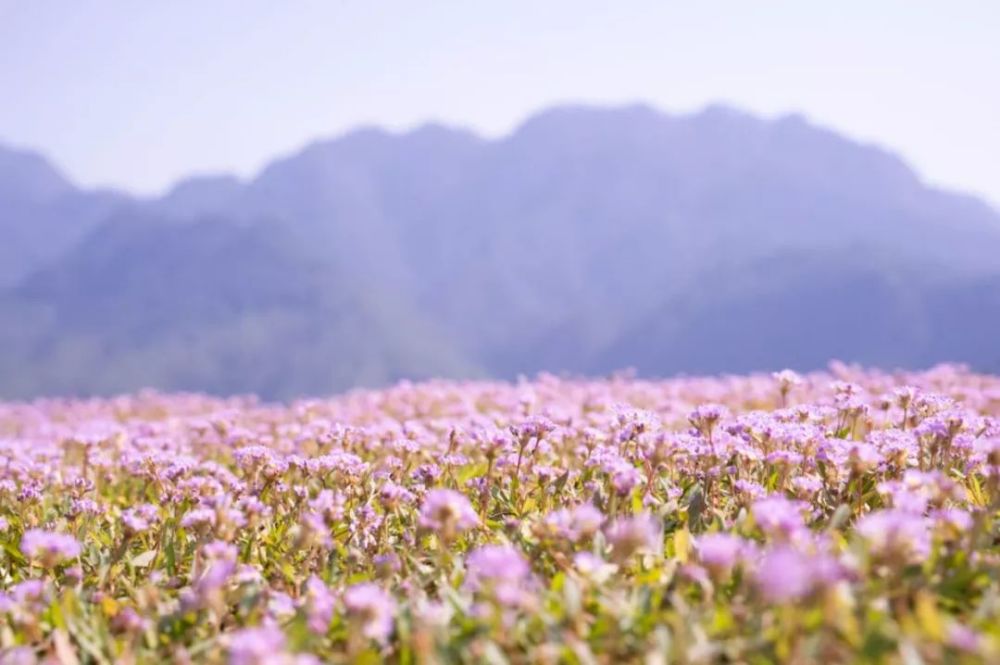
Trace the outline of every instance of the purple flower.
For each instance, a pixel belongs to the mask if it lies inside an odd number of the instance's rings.
[[[710,438],[716,425],[728,412],[724,406],[717,404],[704,404],[697,407],[689,414],[688,419],[692,426],[704,437]]]
[[[786,369],[781,371],[772,373],[772,378],[778,383],[781,394],[786,395],[792,387],[801,385],[803,381],[801,376],[790,369]]]
[[[414,497],[412,492],[390,480],[384,483],[379,491],[379,498],[383,505],[388,509],[392,509],[400,504],[412,501]]]
[[[307,624],[311,632],[320,635],[326,634],[332,619],[335,606],[335,600],[333,595],[325,584],[313,574],[306,583]]]
[[[866,540],[872,553],[876,556],[891,560],[898,560],[903,563],[916,562],[926,557],[930,551],[930,543],[929,520],[921,515],[897,509],[889,509],[868,514],[859,520],[856,526],[857,533]]]
[[[202,548],[202,553],[207,559],[214,560],[228,560],[235,561],[238,557],[238,548],[234,545],[224,541],[217,540],[206,544]]]
[[[934,512],[932,515],[936,521],[938,526],[941,530],[945,531],[948,536],[957,536],[970,530],[973,526],[974,521],[972,515],[967,511],[957,508],[946,508]]]
[[[827,555],[821,553],[807,554],[786,545],[780,545],[764,553],[754,572],[754,579],[758,589],[766,600],[774,602],[787,602],[799,600],[832,583],[841,576],[840,567],[837,562]]]
[[[549,419],[539,416],[531,416],[522,422],[516,425],[511,427],[512,434],[523,441],[526,441],[532,438],[541,438],[555,429],[555,425]]]
[[[626,496],[631,493],[634,488],[643,479],[638,469],[627,462],[618,466],[612,473],[612,485],[619,496]]]
[[[752,511],[756,524],[767,534],[772,537],[787,538],[804,529],[804,520],[803,516],[807,509],[807,505],[801,502],[790,500],[781,495],[771,495],[753,502]]]
[[[14,585],[5,593],[0,593],[0,613],[36,613],[41,612],[44,605],[48,600],[44,581],[39,579],[28,579]]]
[[[423,464],[413,471],[411,476],[425,485],[429,485],[435,482],[440,477],[441,473],[440,467],[435,464]]]
[[[218,593],[229,581],[237,569],[237,550],[235,546],[221,541],[215,541],[204,546],[201,551],[202,563],[199,574],[186,599],[193,607],[198,607],[217,599]]]
[[[267,447],[259,445],[242,447],[234,452],[234,458],[239,466],[251,473],[260,469],[265,477],[272,478],[282,474],[288,469],[288,462],[280,457],[275,451]]]
[[[44,567],[50,568],[66,560],[76,558],[80,553],[81,549],[79,543],[71,536],[64,534],[36,529],[31,529],[24,532],[20,545],[22,553],[29,558],[36,560]]]
[[[644,553],[658,555],[662,552],[663,541],[662,528],[660,521],[646,513],[618,519],[611,523],[606,532],[607,537],[612,546],[612,550],[615,560],[620,562],[637,553]]]
[[[873,445],[862,442],[856,442],[847,449],[847,463],[853,473],[860,475],[871,472],[877,468],[882,459],[881,455]]]
[[[0,656],[0,665],[37,665],[38,661],[34,648],[26,646],[11,647]]]
[[[721,577],[728,575],[748,550],[749,543],[740,537],[724,533],[708,533],[695,538],[694,547],[700,563],[714,575]]]
[[[486,545],[471,552],[466,559],[466,575],[464,583],[465,588],[491,597],[502,605],[511,606],[521,605],[526,599],[528,587],[532,586],[533,577],[530,565],[521,552],[510,545]]]
[[[318,495],[308,503],[310,510],[317,514],[322,516],[322,520],[325,524],[330,526],[344,518],[346,496],[324,488]]]
[[[361,583],[348,588],[345,592],[343,598],[348,614],[359,623],[363,635],[370,639],[384,642],[392,632],[396,607],[395,600],[383,589],[373,583]]]
[[[749,501],[760,498],[766,495],[766,491],[764,487],[758,483],[751,481],[741,479],[733,482],[733,489],[742,501],[749,503]]]
[[[970,628],[961,624],[952,623],[947,632],[947,643],[953,648],[970,653],[975,653],[979,650],[982,643],[982,638],[977,632]]]
[[[907,410],[919,393],[919,389],[911,386],[903,386],[893,390],[892,395],[895,399],[897,406],[902,409]]]
[[[229,649],[229,665],[267,665],[274,662],[285,653],[286,641],[284,633],[278,628],[274,626],[264,626],[244,629],[231,634],[228,639]]]
[[[126,532],[130,535],[143,533],[149,529],[158,519],[158,514],[155,507],[148,504],[139,506],[123,511],[121,521]]]
[[[266,594],[266,621],[280,624],[294,616],[296,609],[294,600],[286,593],[272,589],[269,589]]]
[[[819,477],[811,475],[803,475],[792,479],[791,484],[797,496],[804,499],[813,497],[823,489],[823,482]]]
[[[86,515],[95,516],[101,514],[102,509],[96,502],[91,499],[84,498],[82,499],[71,499],[68,515],[74,517],[82,515]]]
[[[530,566],[520,551],[510,545],[486,545],[471,552],[468,556],[466,562],[467,571],[466,584],[469,588],[478,589],[486,583],[498,580],[508,580],[519,581],[530,573]]]
[[[149,624],[149,620],[145,619],[132,607],[125,607],[114,616],[111,623],[112,628],[116,631],[124,633],[138,633],[144,630]]]
[[[216,512],[210,508],[204,507],[193,509],[184,514],[180,523],[183,528],[188,529],[208,529],[215,526],[217,519]]]
[[[590,552],[580,552],[574,555],[573,560],[574,567],[579,574],[585,579],[597,584],[602,584],[612,575],[617,571],[618,567],[615,565],[607,562]]]
[[[476,527],[479,523],[479,518],[466,496],[458,492],[447,489],[435,489],[428,492],[420,509],[419,524],[421,528],[437,533],[446,541],[452,540],[458,535],[468,530]]]
[[[572,543],[591,537],[598,531],[604,519],[603,513],[591,504],[587,503],[570,508],[559,509],[548,514],[544,520],[544,528],[549,532]]]

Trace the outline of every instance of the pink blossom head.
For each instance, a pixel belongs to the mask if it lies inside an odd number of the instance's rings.
[[[787,545],[779,545],[764,553],[753,574],[754,580],[759,591],[766,601],[781,603],[798,601],[831,584],[841,577],[841,570],[837,562],[827,555],[819,552],[806,553]]]
[[[525,597],[526,589],[532,585],[533,577],[529,562],[519,550],[509,545],[486,545],[470,552],[466,560],[466,576],[464,584],[466,589],[490,596],[502,604],[512,606],[521,604]]]
[[[694,541],[695,552],[700,563],[716,577],[726,577],[741,560],[749,550],[749,542],[737,536],[725,533],[709,533],[697,537]]]
[[[926,557],[930,551],[930,521],[921,514],[897,509],[888,509],[870,513],[859,520],[856,526],[856,531],[867,543],[872,554],[883,561],[905,563],[916,562]]]
[[[247,628],[231,634],[228,639],[229,649],[229,665],[267,665],[275,661],[285,652],[286,644],[286,638],[283,632],[275,626],[264,626],[253,628]]]
[[[608,540],[612,546],[612,553],[615,560],[621,562],[636,554],[651,554],[658,555],[662,553],[663,541],[663,534],[661,522],[649,514],[644,513],[618,519],[611,523],[606,532]]]
[[[80,555],[81,548],[76,539],[69,535],[37,529],[29,529],[23,533],[20,546],[22,553],[30,559],[34,560],[44,567],[50,568]]]
[[[770,495],[753,502],[752,513],[756,524],[770,537],[786,539],[805,529],[804,516],[807,506],[802,502],[788,499],[781,495]]]
[[[367,638],[381,642],[387,640],[393,629],[396,606],[395,600],[383,589],[374,583],[361,583],[350,587],[344,592],[343,599],[348,615],[358,624],[363,635]]]
[[[462,533],[478,526],[479,518],[468,499],[465,495],[450,489],[435,489],[428,492],[421,507],[419,517],[419,524],[422,529],[436,533],[445,541],[450,541]]]

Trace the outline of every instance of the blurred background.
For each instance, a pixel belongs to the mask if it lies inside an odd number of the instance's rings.
[[[541,371],[595,375],[630,367],[643,376],[823,367],[831,360],[910,369],[953,360],[987,372],[1000,370],[1000,4],[991,0],[843,2],[359,2],[0,0],[0,398],[106,394],[144,388],[258,394],[277,399],[429,377],[509,377]]]

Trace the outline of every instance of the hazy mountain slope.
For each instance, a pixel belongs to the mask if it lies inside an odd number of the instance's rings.
[[[7,187],[38,192],[18,214],[45,229],[72,229],[50,247],[33,237],[19,244],[45,248],[15,269],[18,284],[0,292],[0,392],[107,391],[150,385],[283,395],[327,391],[404,376],[459,375],[483,371],[502,376],[542,369],[601,372],[632,364],[645,374],[819,366],[832,357],[884,365],[924,365],[953,358],[994,369],[1000,308],[1000,216],[974,198],[927,188],[901,160],[883,149],[855,143],[794,116],[769,121],[720,106],[684,117],[637,106],[614,109],[563,107],[540,113],[504,139],[487,141],[465,132],[434,125],[400,135],[364,128],[272,162],[256,178],[201,177],[184,181],[159,200],[127,204],[68,189],[34,162],[12,170],[35,185]],[[82,238],[99,212],[108,220]]]
[[[92,230],[118,206],[124,202],[124,196],[109,192],[80,192],[42,157],[34,153],[13,150],[0,146],[0,289],[10,286],[47,262],[58,257]]]
[[[677,297],[624,333],[600,354],[593,370],[626,366],[641,368],[653,366],[668,372],[740,372],[785,367],[804,369],[821,366],[831,358],[890,366],[908,365],[923,354],[931,334],[926,298],[928,288],[917,279],[911,266],[894,265],[891,259],[842,252],[814,254],[788,254],[746,264],[719,265],[707,273],[697,289]]]
[[[31,201],[42,201],[51,200],[72,191],[74,187],[57,170],[40,155],[33,152],[0,147],[0,197],[4,200],[19,199]]]
[[[236,177],[225,175],[191,177],[178,183],[165,195],[147,206],[150,211],[162,217],[181,219],[193,219],[222,215],[229,211],[243,193],[243,183]]]
[[[32,276],[0,303],[0,317],[13,323],[0,334],[0,345],[18,353],[0,353],[0,371],[9,378],[3,388],[10,394],[100,392],[118,392],[149,384],[169,389],[203,389],[226,393],[246,391],[284,397],[351,385],[376,385],[409,376],[476,375],[476,367],[455,354],[432,325],[394,296],[367,286],[351,277],[342,277],[330,266],[304,260],[296,238],[276,224],[239,225],[217,219],[181,224],[149,218],[127,218],[110,221],[54,267]]]
[[[945,356],[991,372],[1000,373],[1000,277],[994,276],[951,284],[931,292],[928,301],[931,326],[929,337],[930,341],[919,364],[928,365]]]
[[[614,110],[567,108],[544,113],[495,146],[467,179],[449,210],[435,221],[433,241],[421,245],[415,259],[437,268],[421,297],[437,318],[462,326],[458,336],[471,342],[475,353],[485,353],[496,370],[537,367],[538,357],[521,363],[541,333],[573,329],[566,343],[586,355],[607,344],[673,297],[699,291],[703,273],[712,266],[756,261],[786,252],[823,252],[848,248],[867,249],[923,265],[930,271],[979,274],[997,266],[1000,225],[994,212],[967,199],[927,190],[898,159],[880,150],[855,144],[793,118],[769,122],[719,107],[684,118],[667,117],[643,107]],[[566,359],[575,367],[580,357]]]

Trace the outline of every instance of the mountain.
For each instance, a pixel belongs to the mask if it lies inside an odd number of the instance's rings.
[[[763,261],[721,267],[706,276],[700,292],[687,293],[664,304],[622,334],[602,352],[591,371],[609,371],[617,366],[656,367],[663,373],[719,373],[752,371],[775,366],[776,358],[785,366],[801,368],[820,367],[833,357],[883,367],[927,366],[944,360],[968,362],[985,370],[1000,370],[1000,354],[991,340],[1000,330],[1000,291],[992,292],[990,284],[1000,285],[998,280],[941,279],[938,271],[931,278],[922,272],[923,264],[913,264],[858,249],[850,251],[817,251],[805,253],[788,253]],[[647,343],[650,338],[660,340],[657,345]]]
[[[71,192],[74,188],[56,169],[37,153],[9,148],[0,148],[0,197],[5,201],[17,200],[38,201],[49,200]]]
[[[495,141],[434,124],[401,135],[367,127],[274,161],[250,181],[221,176],[191,178],[151,202],[77,189],[33,158],[13,169],[0,160],[0,191],[35,191],[19,216],[26,229],[37,219],[68,234],[10,272],[0,303],[0,395],[112,392],[148,385],[283,397],[383,383],[403,377],[513,375],[541,370],[600,373],[631,365],[644,374],[818,367],[832,358],[886,366],[922,366],[949,359],[1000,371],[994,339],[1000,335],[1000,215],[975,198],[929,188],[896,156],[879,147],[857,144],[795,115],[769,121],[719,105],[689,116],[671,116],[644,106],[616,108],[560,107],[537,114],[508,136]]]
[[[39,154],[0,147],[0,262],[0,288],[11,286],[34,269],[66,251],[104,220],[125,198],[110,192],[81,192]]]
[[[113,218],[55,266],[35,273],[0,302],[9,324],[0,333],[0,347],[18,349],[17,353],[0,353],[0,375],[6,377],[5,389],[15,394],[116,392],[132,386],[151,385],[173,390],[200,390],[284,395],[321,392],[333,386],[380,384],[412,376],[479,375],[478,369],[456,356],[430,324],[391,295],[339,273],[335,267],[305,260],[296,240],[284,229],[265,222],[245,226],[214,218],[188,222],[130,216]]]
[[[152,203],[149,207],[162,217],[183,219],[223,215],[242,193],[242,184],[238,178],[224,174],[222,175],[192,177],[182,181],[176,185],[162,198]]]

